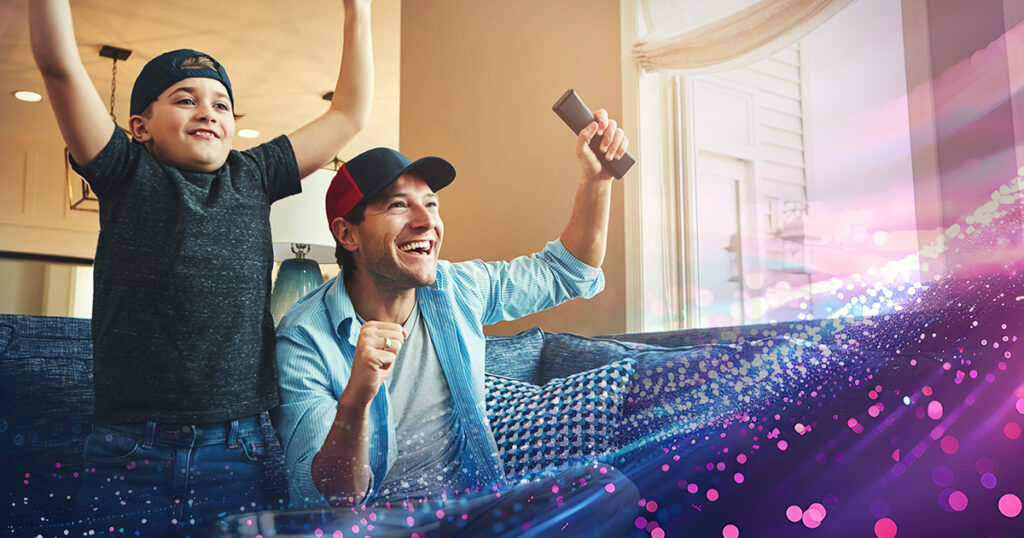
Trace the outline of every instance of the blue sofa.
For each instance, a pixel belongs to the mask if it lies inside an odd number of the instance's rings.
[[[967,305],[963,294],[938,293],[903,312],[880,316],[595,337],[529,330],[514,336],[487,339],[488,410],[509,477],[523,480],[557,467],[598,459],[613,464],[634,482],[642,496],[634,536],[895,536],[945,535],[1012,536],[1024,519],[1013,507],[1024,497],[1024,467],[1017,462],[1024,445],[1020,429],[1024,415],[1024,324],[1010,298],[1024,294],[973,282]],[[92,401],[89,321],[81,319],[0,315],[0,481],[3,485],[2,528],[6,534],[56,536],[89,524],[72,508]],[[263,422],[276,478],[268,485],[283,495],[285,478],[280,448],[269,420]]]

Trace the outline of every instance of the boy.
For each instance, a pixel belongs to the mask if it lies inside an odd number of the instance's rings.
[[[328,112],[297,131],[241,153],[230,148],[235,128],[233,92],[225,69],[209,55],[185,49],[159,55],[144,67],[133,87],[127,137],[110,119],[78,55],[68,0],[33,0],[30,4],[31,47],[75,169],[87,179],[100,200],[100,232],[95,261],[95,291],[93,319],[95,410],[93,433],[87,439],[84,501],[90,505],[87,517],[104,528],[115,521],[164,534],[165,526],[206,523],[229,511],[250,510],[264,501],[259,497],[264,455],[259,415],[278,404],[273,324],[268,305],[272,259],[268,208],[273,201],[300,191],[299,180],[327,162],[366,124],[373,92],[369,0],[345,0],[344,51],[335,96]]]

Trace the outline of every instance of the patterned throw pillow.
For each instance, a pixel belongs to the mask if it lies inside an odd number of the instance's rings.
[[[542,387],[491,374],[485,376],[488,416],[507,475],[513,480],[545,474],[601,455],[613,447],[628,385],[635,366],[634,359],[624,359],[563,378],[553,379]]]

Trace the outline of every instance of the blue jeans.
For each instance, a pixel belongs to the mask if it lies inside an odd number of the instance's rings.
[[[99,426],[88,436],[85,446],[85,473],[79,498],[84,504],[86,524],[97,531],[110,531],[150,536],[203,534],[201,530],[223,516],[267,508],[275,499],[264,499],[265,443],[258,416],[222,423],[188,425],[154,422]]]

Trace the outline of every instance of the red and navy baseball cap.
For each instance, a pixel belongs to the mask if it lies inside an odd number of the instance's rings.
[[[389,148],[379,147],[364,152],[346,162],[338,171],[328,188],[325,201],[328,224],[340,217],[345,217],[355,206],[381,192],[405,173],[415,173],[422,177],[433,191],[438,191],[453,181],[456,174],[454,167],[447,161],[438,157],[426,157],[413,161],[398,151]]]
[[[164,53],[150,60],[143,68],[134,83],[130,103],[130,115],[139,115],[168,88],[182,80],[194,77],[210,78],[221,82],[225,87],[232,105],[234,105],[231,83],[225,70],[221,64],[205,53],[189,49],[180,49]],[[217,66],[216,70],[201,68],[182,68],[181,63],[188,58],[197,56],[209,58]]]

